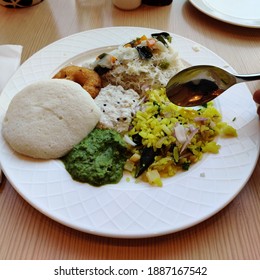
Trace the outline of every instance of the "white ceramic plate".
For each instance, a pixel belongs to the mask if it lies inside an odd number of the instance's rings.
[[[224,22],[240,26],[248,27],[253,28],[260,28],[260,0],[216,0],[189,0],[196,8],[207,15]]]
[[[205,156],[202,161],[193,166],[189,171],[177,175],[164,181],[164,187],[152,187],[143,183],[137,183],[132,179],[128,182],[125,177],[117,185],[108,185],[98,188],[73,181],[59,160],[40,161],[27,159],[12,152],[0,135],[0,153],[2,167],[7,177],[17,192],[34,207],[49,217],[63,224],[78,230],[103,236],[130,238],[136,238],[156,236],[174,232],[190,227],[212,216],[229,203],[241,190],[250,176],[255,166],[259,150],[259,126],[256,108],[248,89],[243,83],[234,87],[217,99],[216,105],[223,114],[224,121],[231,123],[238,131],[239,137],[232,139],[218,139],[222,147],[219,154]],[[10,101],[15,94],[24,87],[38,80],[49,79],[55,71],[63,65],[72,62],[80,63],[94,54],[111,46],[124,43],[144,34],[149,35],[160,30],[132,27],[113,27],[82,32],[60,40],[46,47],[35,54],[22,65],[5,88],[0,98],[0,116],[2,120]],[[181,57],[192,65],[197,64],[213,64],[231,69],[226,62],[209,50],[185,38],[173,34],[173,44],[179,52]]]

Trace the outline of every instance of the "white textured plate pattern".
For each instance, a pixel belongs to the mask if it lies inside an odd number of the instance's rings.
[[[224,22],[240,26],[254,28],[260,28],[260,0],[216,0],[189,0],[197,9],[209,16]]]
[[[72,180],[59,160],[45,161],[30,160],[13,153],[0,135],[0,152],[1,162],[4,172],[15,189],[34,207],[49,217],[61,223],[78,230],[103,236],[130,238],[150,237],[175,232],[192,226],[208,218],[217,212],[230,202],[240,191],[247,181],[255,166],[259,150],[259,123],[255,112],[256,108],[248,89],[243,83],[234,87],[217,99],[216,105],[222,113],[224,120],[232,124],[238,130],[239,138],[218,140],[222,147],[219,154],[205,156],[203,160],[186,172],[169,179],[165,180],[162,188],[154,187],[141,183],[136,184],[132,178],[129,183],[125,176],[118,185],[108,185],[98,188],[76,182]],[[0,115],[2,119],[13,96],[24,87],[38,80],[47,79],[62,65],[70,61],[78,61],[93,50],[120,44],[144,34],[149,35],[160,30],[132,27],[113,27],[82,32],[60,40],[46,47],[35,54],[22,65],[5,88],[0,98]],[[190,64],[212,64],[231,69],[225,61],[207,49],[185,38],[173,34],[173,44],[179,52],[181,57]]]

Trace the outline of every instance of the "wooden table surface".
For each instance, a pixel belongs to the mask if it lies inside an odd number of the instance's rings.
[[[245,259],[260,259],[260,161],[258,161],[255,170],[245,187],[233,201],[221,211],[207,220],[186,230],[164,236],[145,239],[115,239],[97,236],[80,232],[62,225],[41,214],[30,205],[6,182],[0,187],[0,259],[136,259]],[[111,0],[45,0],[40,4],[30,8],[12,10],[0,6],[0,44],[19,44],[23,46],[22,63],[39,50],[49,44],[61,38],[81,31],[110,26],[136,26],[160,29],[175,33],[195,41],[207,47],[227,61],[239,73],[260,72],[260,30],[230,25],[216,20],[203,14],[192,6],[189,1],[181,0],[174,0],[172,5],[164,7],[152,7],[144,6],[132,11],[123,11],[116,8],[112,5]],[[253,82],[249,84],[251,92],[260,87],[260,82]]]

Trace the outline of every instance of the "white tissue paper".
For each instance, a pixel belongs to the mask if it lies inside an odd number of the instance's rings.
[[[0,94],[10,78],[11,78],[19,66],[21,61],[21,56],[23,47],[20,45],[0,45],[0,68],[1,72],[0,77]],[[0,164],[0,184],[2,180],[2,175],[1,166]]]
[[[8,81],[15,72],[19,66],[20,65],[22,50],[23,47],[20,45],[0,45],[0,67],[1,71],[0,80],[0,94],[3,89],[7,83]]]

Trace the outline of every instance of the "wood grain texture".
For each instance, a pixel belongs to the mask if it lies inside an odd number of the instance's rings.
[[[3,185],[0,190],[0,259],[84,259],[88,260],[115,259],[219,259],[227,260],[232,259],[260,259],[260,160],[257,165],[251,177],[245,187],[237,197],[220,212],[204,222],[186,230],[177,233],[155,238],[130,240],[105,238],[83,233],[56,223],[33,208],[16,192],[8,182]],[[260,41],[259,30],[229,25],[210,18],[197,10],[187,1],[182,0],[174,1],[171,6],[163,7],[150,7],[144,6],[132,11],[122,11],[114,7],[110,0],[69,1],[59,0],[46,0],[40,4],[30,8],[13,10],[0,7],[0,44],[20,44],[24,46],[22,60],[23,62],[40,49],[61,38],[85,30],[113,26],[140,26],[166,30],[191,39],[207,47],[227,61],[239,73],[259,72],[260,50]],[[260,82],[252,82],[249,86],[252,91],[260,87]]]

